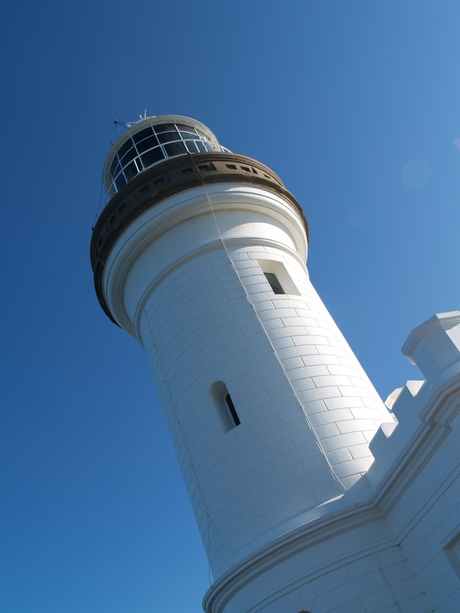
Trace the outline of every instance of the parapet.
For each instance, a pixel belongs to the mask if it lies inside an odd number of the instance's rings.
[[[402,348],[402,352],[412,363],[417,365],[427,380],[431,380],[435,378],[444,370],[460,360],[460,310],[440,314],[436,314],[415,328],[409,335]]]
[[[444,313],[436,314],[412,330],[402,348],[402,352],[413,364],[417,366],[425,377],[424,381],[408,381],[405,386],[394,391],[388,398],[386,403],[395,416],[395,424],[383,424],[369,445],[376,460],[367,473],[370,484],[379,489],[385,481],[392,481],[396,474],[408,468],[408,461],[414,466],[433,453],[442,442],[444,436],[439,436],[439,428],[446,430],[446,435],[452,421],[459,411],[460,383],[460,310]]]

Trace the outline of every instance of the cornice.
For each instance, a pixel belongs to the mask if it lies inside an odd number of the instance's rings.
[[[460,315],[459,311],[451,311],[451,312],[436,314],[420,324],[411,331],[406,340],[401,350],[404,355],[413,363],[416,364],[412,356],[419,342],[425,337],[431,334],[435,330],[440,327],[448,327],[460,323]]]
[[[302,220],[308,240],[308,227],[305,215],[300,205],[275,173],[263,164],[244,155],[222,152],[206,152],[169,158],[149,168],[132,179],[112,198],[103,210],[93,230],[90,252],[97,297],[103,309],[110,319],[116,323],[106,303],[102,288],[102,280],[105,264],[112,248],[120,236],[130,224],[147,210],[177,193],[202,186],[223,183],[244,183],[265,188],[282,196],[293,208]]]
[[[326,505],[338,509],[307,521],[301,526],[290,531],[248,556],[240,563],[236,565],[216,580],[205,596],[203,602],[203,607],[206,613],[221,613],[229,600],[242,589],[263,574],[292,557],[323,542],[364,525],[383,519],[380,510],[368,500],[361,502],[353,501],[351,489],[340,500],[336,500]],[[318,512],[320,509],[313,509],[311,513]]]

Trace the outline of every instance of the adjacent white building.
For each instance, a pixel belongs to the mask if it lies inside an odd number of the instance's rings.
[[[429,613],[457,613],[460,609],[459,404],[460,388],[460,312],[438,314],[414,330],[404,345],[404,353],[419,367],[426,381],[408,382],[405,388],[394,392],[384,405],[310,282],[306,265],[309,229],[300,205],[271,170],[251,158],[229,152],[202,123],[185,117],[172,115],[146,118],[128,127],[109,151],[104,168],[104,182],[110,198],[94,229],[91,251],[97,296],[108,317],[135,337],[147,353],[215,582],[204,598],[205,613]]]

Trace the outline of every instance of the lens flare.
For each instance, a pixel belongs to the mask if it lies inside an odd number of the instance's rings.
[[[413,189],[417,189],[426,185],[431,175],[431,170],[426,160],[414,159],[404,166],[401,171],[401,179],[403,184],[407,187]]]

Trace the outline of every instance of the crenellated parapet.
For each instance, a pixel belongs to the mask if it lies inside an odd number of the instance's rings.
[[[457,612],[458,606],[460,567],[460,524],[458,516],[458,503],[460,492],[460,310],[435,315],[418,326],[410,333],[402,349],[407,358],[420,369],[426,380],[421,381],[408,381],[405,386],[390,395],[387,403],[398,422],[391,429],[385,423],[376,434],[369,446],[376,460],[366,475],[372,489],[371,502],[384,518],[394,541],[402,551],[424,591],[432,611]]]
[[[396,390],[389,396],[386,403],[394,415],[395,424],[383,424],[369,445],[376,460],[366,475],[372,485],[380,507],[386,513],[394,506],[433,455],[437,452],[445,439],[452,431],[452,423],[459,414],[460,404],[460,310],[435,315],[416,327],[409,335],[402,349],[405,356],[418,367],[426,379],[419,381],[408,381],[404,387]]]

